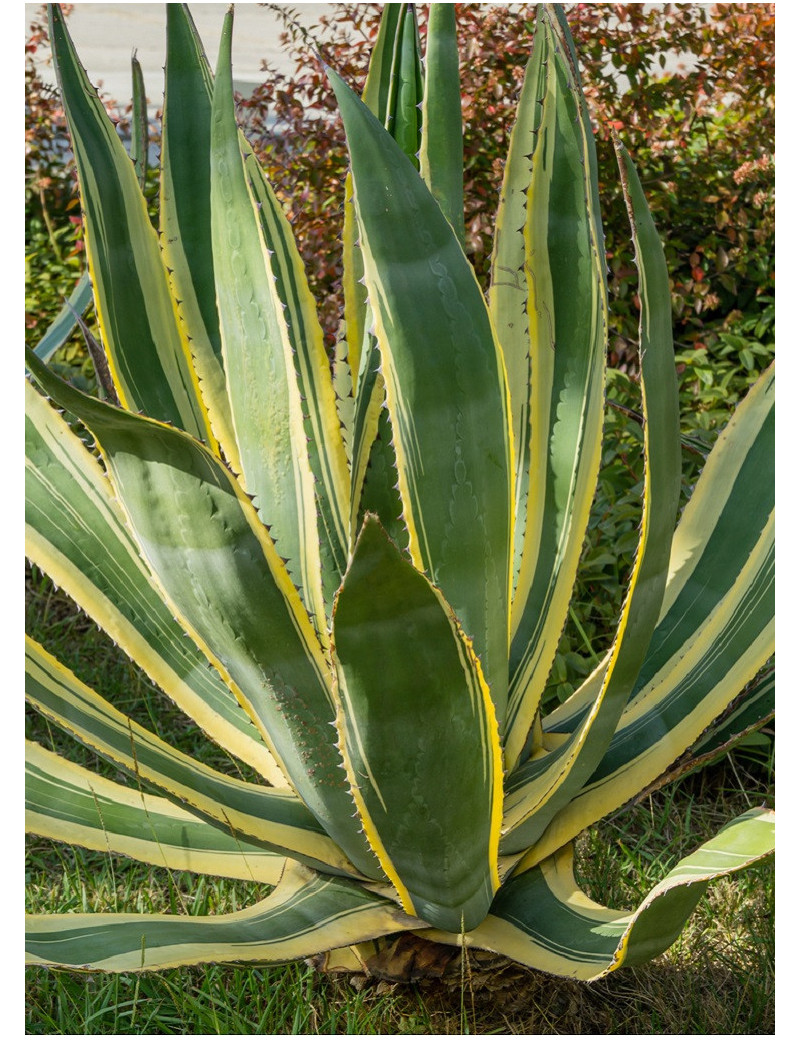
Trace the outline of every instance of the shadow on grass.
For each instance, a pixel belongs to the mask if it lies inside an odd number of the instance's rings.
[[[536,1035],[587,1034],[725,1034],[764,1035],[774,1034],[774,987],[765,987],[763,978],[750,985],[747,971],[722,965],[702,955],[689,963],[673,963],[667,955],[644,967],[627,969],[590,984],[546,976],[511,965],[481,984],[429,982],[404,987],[371,981],[356,987],[347,980],[323,976],[301,964],[269,969],[214,966],[166,971],[160,974],[105,976],[29,968],[27,1034],[219,1035],[232,1033],[337,1035],[358,1034]]]

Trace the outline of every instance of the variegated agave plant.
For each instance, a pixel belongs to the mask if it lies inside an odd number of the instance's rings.
[[[572,874],[573,838],[651,784],[697,741],[726,742],[771,682],[751,683],[773,653],[773,374],[758,381],[715,446],[676,529],[681,454],[668,280],[662,251],[630,158],[617,146],[640,278],[645,481],[638,551],[615,637],[600,666],[561,708],[543,715],[540,702],[569,606],[598,471],[603,423],[606,334],[605,267],[593,138],[565,16],[558,8],[541,7],[505,168],[487,303],[463,250],[460,100],[453,5],[432,5],[424,74],[413,7],[387,4],[362,101],[331,71],[350,152],[343,245],[345,335],[331,365],[289,224],[235,120],[231,73],[232,11],[226,18],[216,76],[212,76],[187,8],[169,4],[158,232],[150,222],[136,171],[76,57],[58,6],[51,7],[52,44],[79,173],[91,281],[111,380],[105,402],[63,384],[31,353],[27,391],[28,552],[206,734],[261,777],[246,783],[196,761],[127,717],[34,642],[28,644],[27,697],[35,709],[129,775],[129,785],[102,778],[33,743],[28,750],[28,825],[31,832],[173,868],[274,884],[269,897],[241,912],[210,917],[122,914],[33,915],[27,931],[30,962],[129,971],[208,961],[282,961],[324,953],[327,966],[374,967],[384,938],[406,932],[443,944],[483,947],[545,971],[588,979],[657,954],[672,942],[711,879],[751,864],[773,851],[773,814],[751,810],[677,865],[633,913],[604,908],[585,897]],[[81,419],[96,440],[98,460],[46,398]]]

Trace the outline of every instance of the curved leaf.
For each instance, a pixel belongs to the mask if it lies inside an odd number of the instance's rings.
[[[590,176],[595,146],[579,88],[549,17],[539,6],[533,53],[527,68],[510,145],[496,227],[489,304],[509,374],[515,451],[514,588],[511,621],[509,710],[505,731],[506,766],[515,765],[530,731],[566,619],[599,468],[602,434],[607,321],[603,240],[599,231],[597,181]]]
[[[57,379],[29,352],[28,363],[37,380],[52,397],[79,417],[97,438],[112,483],[143,557],[159,580],[164,597],[196,643],[241,693],[245,707],[281,768],[307,806],[359,869],[368,874],[381,874],[359,831],[341,760],[330,736],[335,715],[329,666],[306,611],[269,536],[248,499],[224,465],[203,446],[180,431],[92,399]]]
[[[84,684],[33,640],[26,640],[26,698],[31,705],[77,739],[123,769],[137,781],[155,785],[161,792],[235,835],[337,873],[354,874],[354,870],[299,799],[290,792],[259,786],[222,774],[180,752],[124,715]]]
[[[622,717],[606,752],[583,788],[553,821],[526,858],[526,862],[536,862],[602,816],[618,808],[654,781],[719,717],[775,651],[774,596],[775,571],[774,515],[737,581],[710,616],[699,625],[692,638],[629,705]],[[524,793],[512,784],[509,800],[521,798]],[[526,844],[524,824],[515,841]]]
[[[352,944],[392,932],[421,926],[391,903],[341,879],[321,876],[290,862],[275,892],[254,906],[233,913],[204,916],[185,916],[162,914],[64,914],[30,915],[26,920],[26,953],[28,962],[88,970],[121,971],[159,970],[176,966],[213,962],[279,963],[312,955],[322,950]]]
[[[93,850],[128,856],[142,862],[171,870],[184,871],[277,884],[284,868],[285,858],[211,824],[167,799],[123,786],[75,764],[33,743],[26,743],[26,832]]]
[[[211,738],[257,770],[275,786],[286,786],[287,782],[238,699],[177,622],[140,557],[102,467],[56,411],[26,381],[26,551],[29,558],[55,581]]]
[[[632,913],[609,909],[590,900],[577,885],[573,876],[571,847],[566,847],[538,866],[504,884],[485,922],[466,936],[421,933],[430,938],[492,950],[534,969],[586,981],[596,980],[625,965],[636,965],[662,953],[673,943],[712,880],[749,867],[774,853],[774,813],[758,809],[749,811],[723,827],[716,836],[678,863]]]
[[[333,633],[340,681],[341,717],[339,723],[351,785],[368,838],[407,911],[433,924],[454,930],[469,929],[483,919],[499,882],[497,859],[502,791],[501,749],[492,702],[472,648],[440,593],[403,557],[373,517],[367,517],[335,606]]]
[[[769,369],[755,384],[716,443],[673,537],[669,578],[661,617],[630,699],[608,749],[582,791],[559,815],[530,853],[529,863],[548,855],[605,814],[618,808],[660,777],[728,707],[774,652],[775,582],[774,482],[775,478],[774,371]],[[606,666],[604,662],[574,696],[544,720],[545,732],[554,739],[579,727],[603,682]],[[508,784],[508,805],[525,800],[525,786],[540,767],[531,762],[518,770]]]
[[[85,225],[87,254],[98,317],[113,379],[122,405],[174,424],[215,447],[186,343],[180,332],[155,229],[151,225],[134,166],[78,60],[58,4],[50,4],[50,35],[55,65],[77,165]]]
[[[643,664],[660,613],[668,574],[671,543],[680,492],[680,464],[678,398],[672,341],[671,297],[664,253],[634,169],[626,153],[620,150],[620,166],[640,275],[641,320],[639,349],[644,418],[645,462],[644,497],[639,544],[622,613],[601,686],[593,704],[578,728],[545,759],[534,761],[529,768],[533,775],[522,799],[518,788],[506,798],[504,852],[517,852],[533,844],[570,801],[577,796],[607,750]]]
[[[448,222],[408,159],[368,108],[329,70],[345,125],[352,166],[355,200],[370,303],[374,314],[386,388],[411,559],[447,597],[480,658],[500,718],[504,718],[506,701],[512,480],[507,388],[503,363],[480,288]]]

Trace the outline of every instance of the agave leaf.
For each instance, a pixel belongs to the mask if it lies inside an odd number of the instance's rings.
[[[329,617],[334,595],[346,568],[349,538],[348,517],[350,490],[350,476],[335,398],[330,365],[313,298],[291,227],[250,146],[244,148],[246,172],[252,195],[256,203],[277,293],[284,315],[300,398],[303,404],[305,448],[312,473],[317,519],[317,536],[320,547],[324,604]]]
[[[554,751],[531,767],[535,774],[526,785],[524,806],[515,793],[506,800],[506,826],[515,830],[504,839],[503,852],[515,852],[536,842],[546,827],[580,791],[606,751],[641,670],[660,613],[669,570],[670,548],[680,492],[680,465],[678,399],[672,342],[670,289],[663,251],[634,168],[626,153],[620,151],[620,165],[640,275],[641,316],[639,353],[644,412],[645,465],[644,498],[639,545],[620,621],[599,692],[579,727]]]
[[[753,680],[735,700],[689,749],[664,772],[636,795],[634,801],[638,803],[660,788],[704,767],[721,760],[731,750],[743,744],[747,738],[757,734],[764,740],[769,740],[768,735],[759,733],[775,716],[775,679],[774,668],[768,668],[765,673]]]
[[[296,796],[288,792],[259,786],[222,774],[180,752],[124,715],[82,682],[37,643],[26,637],[26,699],[40,712],[76,738],[124,770],[137,781],[154,785],[165,795],[233,834],[329,871],[352,875],[357,873]]]
[[[195,642],[242,694],[244,706],[282,769],[301,798],[359,869],[380,874],[353,817],[354,809],[339,756],[329,736],[335,715],[329,667],[315,631],[272,541],[235,479],[213,454],[182,432],[95,400],[56,379],[29,351],[28,364],[41,386],[58,402],[80,417],[97,439],[113,485],[141,553],[158,579],[166,600]]]
[[[149,134],[146,92],[141,64],[134,51],[131,62],[132,78],[132,109],[131,158],[133,162],[140,188],[144,190],[146,182],[148,166]]]
[[[459,61],[456,28],[456,5],[443,3],[431,4],[427,31],[424,98],[422,109],[422,134],[420,154],[420,173],[455,232],[463,248],[465,243],[463,181],[463,147]]]
[[[208,410],[210,424],[224,454],[235,472],[241,472],[241,463],[233,430],[223,366],[211,244],[210,167],[211,100],[213,77],[195,25],[185,4],[169,3],[167,7],[167,45],[161,149],[161,179],[159,217],[163,254],[178,315],[188,340],[203,400]]]
[[[675,534],[670,563],[670,578],[660,620],[658,637],[654,642],[647,668],[642,674],[636,694],[688,638],[687,611],[694,608],[694,622],[712,610],[721,594],[733,586],[774,515],[775,448],[775,373],[773,364],[755,383],[714,445]]]
[[[753,865],[774,851],[774,812],[755,808],[724,826],[717,835],[678,863],[632,913],[609,909],[590,900],[574,881],[572,847],[564,847],[546,861],[505,883],[495,900],[489,917],[477,928],[462,939],[465,944],[494,951],[537,970],[588,981],[598,979],[622,966],[639,964],[665,951],[675,940],[711,881]],[[462,937],[423,932],[428,937],[460,944]]]
[[[420,173],[464,246],[460,86],[453,5],[432,6],[428,27],[424,86],[414,5],[386,5],[364,92],[363,101],[382,122]],[[380,366],[380,353],[374,339],[367,330],[360,359],[369,361],[357,374],[359,394],[355,413],[356,427],[351,525],[353,535],[359,530],[367,513],[375,512],[396,544],[406,550],[409,536],[402,520],[402,508],[391,424],[385,403],[385,388]],[[358,284],[360,312],[354,328],[370,327],[371,319],[363,284]],[[346,206],[347,242],[355,237],[351,183]],[[354,245],[349,265],[363,281],[363,261]],[[386,60],[387,40],[392,39],[391,62]]]
[[[679,763],[681,774],[716,760],[740,742],[741,738],[760,731],[775,715],[775,670],[773,664],[751,682],[723,715],[706,731],[698,742],[688,750],[685,763]]]
[[[483,919],[499,883],[497,864],[502,788],[501,749],[494,710],[478,661],[441,594],[404,558],[373,517],[367,517],[336,604],[333,633],[340,679],[341,721],[349,775],[366,834],[408,912],[449,930],[469,929]]]
[[[408,928],[420,928],[420,922],[408,917],[395,905],[343,879],[321,876],[290,862],[273,894],[242,911],[208,916],[184,916],[164,914],[92,914],[31,915],[26,918],[27,963],[80,968],[91,962],[92,966],[110,972],[153,970],[206,962],[245,962],[280,963]]]
[[[397,544],[406,549],[408,539],[401,517],[402,510],[391,426],[385,403],[385,387],[364,278],[364,265],[359,244],[352,193],[352,171],[346,181],[343,251],[346,336],[355,392],[350,515],[350,532],[353,543],[368,512],[375,513]],[[364,102],[397,142],[411,163],[418,169],[423,96],[422,68],[414,5],[408,4],[385,4],[378,36],[371,58],[363,95]]]
[[[71,593],[217,743],[290,790],[236,780],[178,751],[113,706],[35,643],[27,644],[26,697],[37,711],[129,779],[105,780],[32,743],[27,752],[27,824],[34,833],[174,869],[218,872],[278,885],[273,895],[247,910],[212,917],[81,914],[31,917],[27,957],[35,964],[129,972],[221,960],[271,962],[313,956],[312,964],[377,971],[421,940],[485,948],[546,971],[588,980],[659,954],[673,941],[710,880],[760,861],[774,850],[774,814],[754,809],[684,860],[632,911],[601,907],[575,883],[570,842],[582,829],[759,724],[774,681],[753,679],[774,652],[773,374],[762,378],[717,444],[676,532],[681,462],[669,284],[661,246],[631,159],[616,145],[638,268],[645,480],[639,544],[616,635],[603,660],[566,704],[542,719],[541,698],[569,606],[601,455],[607,308],[597,158],[570,31],[561,7],[541,4],[498,214],[488,305],[465,254],[458,73],[453,4],[431,6],[425,88],[414,5],[389,4],[385,10],[362,102],[330,71],[350,150],[344,233],[345,335],[331,371],[308,283],[286,214],[236,123],[231,72],[232,8],[225,20],[215,83],[187,7],[170,4],[160,231],[153,231],[143,193],[143,84],[134,87],[138,139],[129,159],[78,61],[58,8],[51,8],[51,35],[78,167],[97,307],[115,391],[101,402],[62,382],[30,351],[26,365],[40,388],[95,436],[99,462],[42,397],[27,386],[28,545],[32,558]]]
[[[26,742],[26,829],[28,833],[98,851],[123,855],[166,869],[237,878],[274,885],[279,882],[286,858],[207,822],[167,799],[116,783],[75,764],[32,742]]]
[[[287,782],[248,715],[218,673],[211,669],[205,656],[187,638],[183,627],[175,620],[140,557],[106,477],[96,459],[53,408],[26,381],[26,551],[29,558],[55,581],[209,736],[277,786],[286,786]]]
[[[149,220],[146,204],[137,180],[135,169],[114,127],[78,59],[58,5],[50,5],[50,34],[55,64],[76,159],[84,216],[87,256],[101,332],[118,396],[124,406],[172,423],[215,447],[189,356],[187,343],[181,334],[160,253],[157,235]]]
[[[418,33],[414,6],[410,4],[399,4],[398,21],[389,88],[389,98],[386,115],[382,122],[418,170],[422,122],[420,102],[423,93],[422,70]],[[366,88],[364,102],[380,117],[380,104],[374,107],[368,99],[370,83]]]
[[[268,526],[323,644],[327,639],[313,474],[310,466],[302,407],[282,301],[278,296],[267,245],[263,242],[257,205],[248,183],[234,111],[231,65],[232,11],[228,11],[223,29],[212,107],[211,144],[211,214],[215,280],[228,393],[242,468],[242,485],[252,498],[263,523]]]
[[[45,362],[49,361],[53,355],[69,338],[77,325],[77,316],[85,314],[92,302],[92,287],[88,272],[84,272],[76,284],[68,299],[35,347],[35,354]]]
[[[187,7],[169,4],[161,212],[167,260],[181,318],[187,328],[204,398],[223,450],[235,472],[243,472],[228,399],[216,303],[211,235],[211,168],[207,161],[210,146],[213,76]],[[349,493],[347,467],[322,334],[301,261],[287,221],[242,133],[234,132],[244,153],[248,184],[256,202],[278,298],[285,311],[284,319],[295,360],[300,393],[308,413],[304,421],[314,477],[328,606],[344,570],[346,551],[346,505]]]
[[[682,656],[698,630],[719,607],[718,599],[729,592],[769,523],[773,509],[775,434],[774,424],[775,376],[773,365],[754,384],[715,443],[683,514],[673,538],[668,581],[659,621],[632,696],[638,696],[658,672],[668,673]],[[572,731],[596,693],[606,666],[604,662],[573,695],[546,718],[546,729],[563,732]]]
[[[508,395],[503,363],[480,288],[449,224],[411,164],[381,124],[335,73],[329,71],[344,121],[352,165],[355,202],[369,294],[375,318],[397,460],[400,487],[412,561],[441,589],[476,648],[500,719],[504,718],[507,678],[511,473]]]
[[[771,503],[774,480],[774,372],[770,369],[755,384],[716,443],[674,535],[670,565],[671,575],[660,620],[630,701],[605,755],[580,793],[561,813],[531,852],[529,862],[548,854],[599,818],[619,807],[659,778],[687,748],[691,746],[736,697],[774,653],[774,508]],[[544,721],[550,733],[566,732],[585,716],[586,693],[582,690]],[[533,763],[521,769],[508,785],[509,824],[523,799]],[[602,667],[584,686],[594,688],[603,675]],[[518,833],[516,841],[526,844],[525,828]]]
[[[512,605],[509,706],[505,740],[507,767],[513,766],[522,751],[544,688],[566,619],[598,473],[602,438],[606,329],[607,325],[603,243],[598,231],[599,202],[596,181],[588,177],[594,151],[593,136],[582,115],[582,96],[548,15],[539,8],[533,54],[527,68],[509,152],[496,229],[489,303],[507,366],[512,404],[516,480],[514,565],[515,585]]]

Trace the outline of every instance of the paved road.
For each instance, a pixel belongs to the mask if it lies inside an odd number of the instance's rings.
[[[130,57],[135,48],[143,69],[147,94],[152,107],[160,107],[163,94],[163,77],[165,24],[164,5],[159,3],[76,3],[67,23],[79,53],[93,83],[101,86],[101,92],[112,98],[127,101],[130,97]],[[286,58],[279,44],[280,24],[276,15],[259,3],[235,4],[233,63],[237,89],[244,90],[264,79],[260,70],[262,59],[269,59],[279,68],[287,68]],[[212,65],[215,61],[223,17],[228,6],[224,3],[196,3],[189,3],[192,14]],[[295,8],[303,24],[309,29],[332,5],[305,3],[301,1],[283,5]],[[52,83],[55,79],[51,67],[43,65],[43,75]],[[25,4],[27,19],[38,10],[38,6]]]

